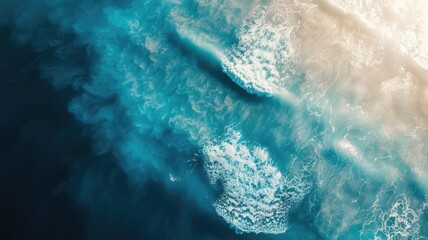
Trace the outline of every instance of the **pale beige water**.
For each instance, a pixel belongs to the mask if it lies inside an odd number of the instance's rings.
[[[364,147],[364,141],[356,143],[335,132],[346,119],[371,129],[387,144],[382,147],[388,153],[388,147],[399,140],[404,146],[400,157],[414,172],[422,183],[427,180],[425,173],[428,169],[425,152],[427,148],[428,126],[428,2],[419,0],[403,1],[399,0],[383,1],[366,0],[360,1],[328,0],[312,1],[282,0],[265,3],[260,2],[243,23],[243,30],[238,33],[239,42],[228,58],[223,59],[226,70],[232,72],[242,80],[245,87],[284,99],[294,105],[305,104],[319,110],[321,119],[331,128],[327,130],[332,146],[342,146],[336,142],[347,142],[349,146],[358,145]],[[304,74],[304,83],[294,83],[296,74]],[[364,161],[371,162],[380,156],[366,156]],[[346,148],[337,147],[340,152]],[[290,86],[298,87],[291,91]]]

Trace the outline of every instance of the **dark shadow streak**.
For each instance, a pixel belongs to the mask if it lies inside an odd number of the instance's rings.
[[[217,59],[215,59],[207,53],[190,42],[186,40],[181,38],[177,33],[171,33],[167,36],[170,43],[177,47],[184,56],[187,57],[194,58],[196,61],[197,67],[204,71],[214,78],[218,80],[221,85],[237,94],[239,97],[244,99],[249,102],[254,103],[260,103],[264,101],[266,97],[256,95],[249,93],[242,88],[233,81],[222,69],[221,62]]]

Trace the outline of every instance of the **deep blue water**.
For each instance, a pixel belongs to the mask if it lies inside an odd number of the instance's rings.
[[[359,83],[367,78],[409,79],[414,75],[416,80],[408,84],[398,84],[401,92],[419,90],[420,71],[404,68],[398,73],[376,75],[389,61],[362,77],[358,76],[357,54],[343,63],[322,51],[334,38],[324,41],[317,31],[325,25],[313,27],[310,16],[324,20],[324,15],[298,12],[300,32],[290,36],[287,26],[296,18],[281,15],[294,5],[286,1],[279,8],[277,1],[255,2],[224,1],[92,0],[72,1],[58,0],[0,1],[0,150],[0,239],[424,239],[428,238],[428,166],[424,110],[413,111],[414,101],[396,91],[384,102],[381,94],[367,94],[374,86]],[[363,48],[354,51],[373,54],[369,40],[356,34],[346,39],[336,35],[337,49],[354,40]],[[378,88],[384,91],[396,83],[388,79]],[[424,108],[423,97],[416,98],[420,108]],[[348,86],[348,75],[356,76]],[[335,29],[329,21],[326,29]],[[391,111],[376,112],[378,108]]]

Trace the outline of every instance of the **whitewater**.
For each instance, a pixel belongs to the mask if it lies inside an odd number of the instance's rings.
[[[423,0],[354,0],[274,0],[270,1],[196,0],[62,1],[33,0],[25,3],[4,3],[4,16],[14,14],[16,21],[10,21],[0,18],[0,23],[19,29],[13,34],[17,44],[29,44],[37,52],[50,51],[40,62],[39,71],[56,88],[72,87],[77,93],[68,109],[83,123],[93,127],[93,145],[98,153],[113,152],[135,184],[154,179],[173,191],[181,192],[203,211],[216,214],[239,234],[255,234],[254,238],[271,239],[428,239],[428,2]],[[78,49],[83,49],[89,60],[83,64],[72,57]],[[32,21],[47,13],[46,19],[54,28],[38,25]]]

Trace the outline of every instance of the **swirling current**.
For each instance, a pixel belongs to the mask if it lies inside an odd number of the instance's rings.
[[[66,192],[68,208],[78,209],[63,214],[83,221],[57,222],[51,213],[67,207],[47,203],[16,212],[2,210],[6,227],[0,229],[0,239],[163,239],[428,239],[428,2],[423,0],[269,0],[124,0],[28,0],[12,1],[0,0],[1,55],[0,60],[3,101],[2,112],[3,152],[0,167],[3,208],[11,204],[19,209],[30,199],[15,205],[23,196],[9,189],[30,188],[30,181],[14,182],[12,162],[22,157],[17,152],[29,151],[30,173],[55,166],[57,157],[68,174],[58,176],[46,196]],[[45,154],[32,157],[28,147],[11,147],[7,136],[30,136],[37,131],[39,137],[27,143]],[[26,115],[49,120],[42,124],[26,121],[22,128],[8,130],[20,122],[13,119]],[[36,223],[38,216],[49,219],[36,225],[8,219],[24,218],[29,214]],[[20,106],[32,109],[24,115],[15,113]],[[61,226],[56,234],[48,234],[50,227]],[[78,228],[81,235],[65,234]],[[84,211],[77,218],[73,211]],[[31,102],[45,97],[40,104]],[[27,84],[29,78],[38,83]],[[50,117],[39,117],[48,112]],[[83,225],[71,228],[77,222]]]

